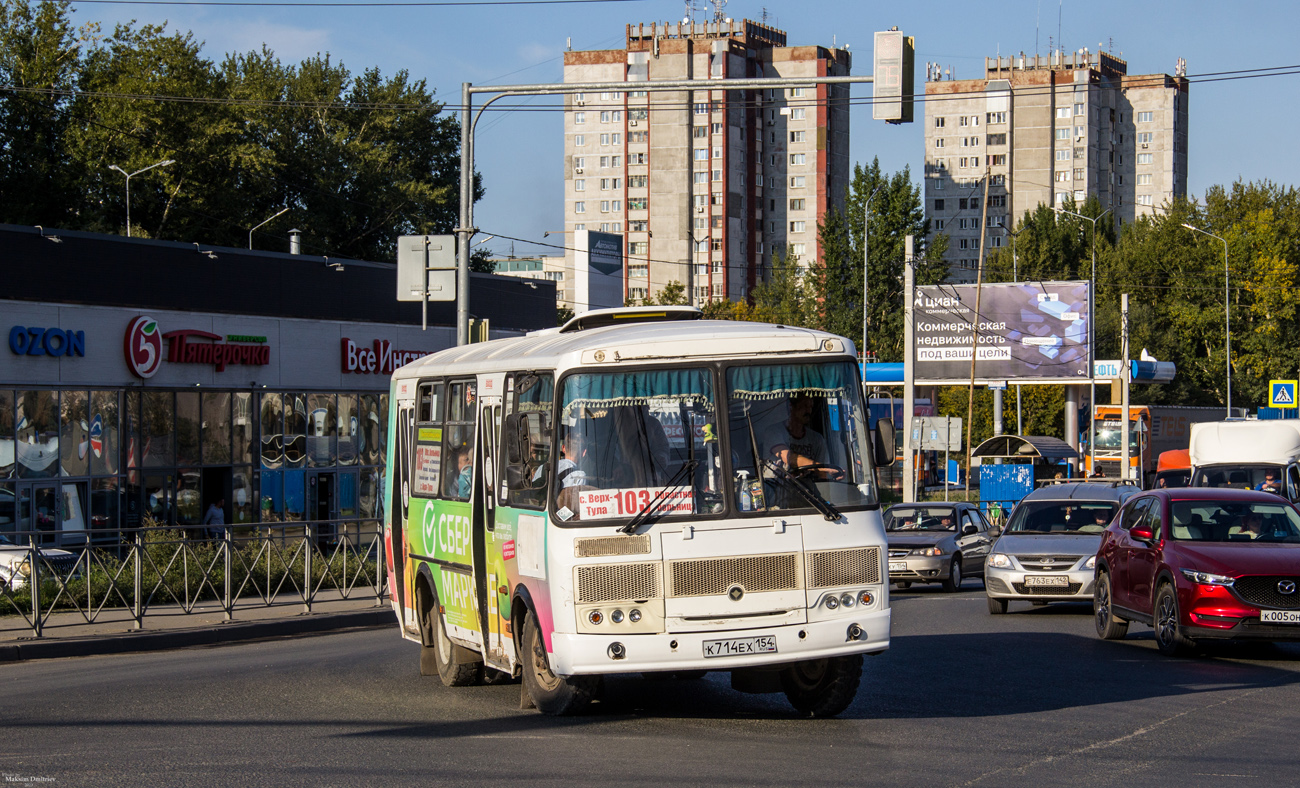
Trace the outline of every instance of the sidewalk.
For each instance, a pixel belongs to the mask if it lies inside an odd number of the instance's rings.
[[[396,624],[389,600],[377,600],[373,597],[343,599],[325,590],[314,600],[311,613],[306,613],[303,604],[279,603],[274,606],[255,606],[243,601],[234,611],[234,621],[226,622],[220,606],[213,602],[201,603],[188,615],[178,605],[149,608],[141,630],[136,630],[128,609],[103,609],[92,623],[86,623],[85,616],[75,611],[54,613],[46,621],[39,639],[21,616],[0,617],[0,663],[28,660],[163,650],[307,634],[354,628],[389,626]]]

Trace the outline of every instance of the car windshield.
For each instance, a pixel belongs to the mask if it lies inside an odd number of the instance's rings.
[[[1101,533],[1107,526],[1119,506],[1112,502],[1071,501],[1024,501],[1016,507],[1006,529],[1009,533],[1032,534],[1078,534]]]
[[[1176,501],[1171,504],[1171,538],[1182,541],[1219,542],[1300,543],[1300,513],[1285,503],[1272,503],[1199,500]]]
[[[957,527],[957,517],[953,507],[893,507],[883,516],[886,531],[955,531]]]
[[[1214,466],[1197,469],[1191,486],[1259,490],[1281,494],[1283,490],[1281,467],[1274,465],[1236,465],[1232,466]]]
[[[723,508],[719,472],[721,467],[713,381],[708,369],[656,369],[631,372],[574,374],[564,380],[558,433],[561,456],[555,465],[556,516],[569,523],[629,519],[654,502],[647,514],[665,516],[720,512]]]
[[[835,507],[875,504],[876,499],[864,410],[860,394],[857,370],[848,362],[833,362],[732,367],[727,373],[730,447],[734,476],[732,483],[735,506],[742,512],[819,508],[828,503]]]

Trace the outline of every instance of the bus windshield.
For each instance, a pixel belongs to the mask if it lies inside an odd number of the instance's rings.
[[[598,522],[628,518],[643,513],[658,517],[720,513],[724,506],[718,482],[721,462],[712,371],[702,369],[666,369],[575,374],[564,379],[558,427],[560,457],[554,467],[555,515],[565,523]]]
[[[742,512],[822,508],[812,495],[835,507],[876,504],[876,498],[869,459],[865,418],[855,370],[850,362],[827,362],[733,367],[727,373],[731,459],[735,476],[733,482],[734,506]]]

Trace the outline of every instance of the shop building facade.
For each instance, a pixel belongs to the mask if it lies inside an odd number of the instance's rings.
[[[42,544],[112,543],[150,516],[159,523],[198,530],[210,506],[218,504],[228,525],[379,518],[385,458],[389,376],[397,366],[455,344],[454,304],[430,305],[429,329],[421,330],[420,305],[395,302],[396,276],[394,265],[219,248],[92,235],[0,225],[0,257],[9,285],[0,299],[0,324],[8,345],[0,351],[0,533],[36,532]],[[471,312],[489,321],[494,337],[555,325],[554,285],[476,274],[472,277]]]

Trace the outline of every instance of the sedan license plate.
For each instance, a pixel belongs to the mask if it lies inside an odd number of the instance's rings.
[[[906,562],[889,562],[888,567],[888,571],[893,572],[907,571],[908,569]]]
[[[704,641],[703,646],[703,656],[707,658],[737,656],[778,652],[775,635],[764,635],[755,637]]]
[[[1063,575],[1052,575],[1042,576],[1030,575],[1025,577],[1025,585],[1032,587],[1063,587],[1068,586],[1069,580],[1067,576]]]
[[[1282,610],[1268,610],[1266,611],[1261,611],[1260,619],[1261,623],[1300,624],[1300,611]]]

